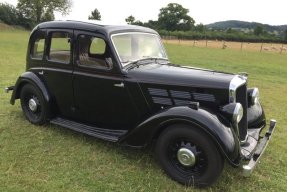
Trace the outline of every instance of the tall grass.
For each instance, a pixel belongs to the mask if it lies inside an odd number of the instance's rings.
[[[10,94],[0,93],[0,191],[109,191],[198,191],[200,190],[185,187],[174,182],[165,175],[155,161],[151,149],[138,150],[122,147],[62,128],[52,125],[41,127],[32,125],[26,121],[22,113],[18,101],[14,107],[9,104]],[[274,53],[257,53],[245,51],[211,49],[207,48],[194,48],[189,46],[171,45],[166,45],[171,62],[199,67],[216,69],[231,72],[245,71],[249,73],[249,86],[258,86],[260,90],[261,100],[268,118],[276,118],[278,122],[278,127],[260,163],[250,178],[243,178],[240,174],[240,169],[231,168],[226,162],[224,172],[216,184],[204,190],[209,191],[285,191],[287,187],[287,160],[286,133],[284,129],[287,122],[286,116],[287,100],[287,55],[281,55]],[[0,88],[14,84],[16,79],[25,69],[25,61],[27,44],[29,33],[22,31],[0,31]]]

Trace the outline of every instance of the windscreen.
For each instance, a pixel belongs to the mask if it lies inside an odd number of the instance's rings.
[[[159,36],[154,34],[142,33],[125,33],[121,34],[117,34],[112,36],[112,40],[118,55],[121,61],[123,66],[127,65],[130,62],[145,58],[158,58],[167,59],[167,56],[165,51],[163,47]]]

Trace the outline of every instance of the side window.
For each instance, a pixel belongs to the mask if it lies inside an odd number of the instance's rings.
[[[51,42],[50,49],[48,57],[49,60],[52,61],[64,63],[70,63],[71,48],[70,41],[70,36],[68,32],[52,32],[50,36],[51,40],[49,41]]]
[[[36,32],[33,41],[32,39],[31,49],[30,54],[31,52],[31,58],[34,59],[39,59],[39,60],[43,58],[45,45],[45,32],[41,31],[37,32]]]
[[[111,60],[110,55],[107,49],[106,44],[104,40],[100,38],[88,35],[79,35],[78,38],[78,60],[79,65],[103,69],[108,69],[112,68],[112,65],[108,62],[106,62]]]
[[[93,38],[92,39],[90,50],[90,53],[93,54],[101,54],[103,55],[105,53],[106,45],[104,40],[99,38],[95,38],[97,37]]]

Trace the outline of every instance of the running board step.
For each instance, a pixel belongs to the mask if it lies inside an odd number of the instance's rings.
[[[60,118],[59,117],[51,120],[50,119],[50,123],[67,128],[95,137],[113,142],[117,142],[121,136],[125,135],[127,132],[127,130],[117,130],[105,129],[91,126],[80,123],[66,119]]]

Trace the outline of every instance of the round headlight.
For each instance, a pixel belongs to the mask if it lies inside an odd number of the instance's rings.
[[[251,104],[253,105],[259,102],[259,92],[258,88],[254,88],[251,94]]]
[[[239,123],[243,116],[243,108],[241,104],[240,103],[236,103],[233,113],[233,122],[238,123]]]
[[[225,116],[233,122],[231,123],[235,123],[235,124],[239,123],[243,116],[243,108],[241,104],[239,103],[231,103],[221,107],[220,110],[224,116]]]

